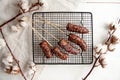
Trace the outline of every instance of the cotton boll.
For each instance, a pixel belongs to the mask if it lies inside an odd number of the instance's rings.
[[[31,77],[35,72],[33,69],[29,68],[28,68],[26,73],[28,77]]]
[[[0,39],[0,50],[1,48],[6,46],[6,44],[4,40],[5,39]]]
[[[12,66],[13,61],[13,57],[10,55],[8,55],[2,59],[2,63],[7,66]]]
[[[29,10],[29,1],[27,0],[21,0],[22,2],[22,6],[21,4],[22,8],[23,10],[24,8],[25,12]]]
[[[29,22],[29,18],[25,16],[20,19],[27,22],[28,20]]]
[[[119,43],[119,38],[117,36],[113,35],[112,36],[110,40],[111,44],[115,44]]]
[[[102,45],[101,53],[106,53],[107,49],[107,45],[103,44],[105,45]]]
[[[37,71],[37,67],[35,66],[33,66],[32,69],[33,71]]]
[[[36,67],[35,63],[34,63],[31,61],[29,61],[28,64],[27,72],[27,76],[30,77],[37,71],[37,67]]]
[[[118,29],[112,34],[115,36],[119,38],[120,38],[120,29]]]
[[[107,67],[104,65],[108,65],[107,64],[107,62],[105,58],[102,62],[104,64],[103,68],[104,67]]]
[[[48,7],[48,2],[45,0],[40,0],[41,3],[43,3],[43,7],[47,9],[48,8],[47,5]]]
[[[26,16],[22,17],[20,22],[20,26],[26,28],[24,27],[28,27],[28,23],[29,21],[28,17],[24,17]]]
[[[22,21],[28,23],[29,22],[29,18],[25,16],[21,18],[21,23]]]
[[[28,27],[28,23],[27,23],[23,21],[24,22],[20,22],[20,25],[25,28],[26,27]]]
[[[22,7],[25,7],[22,9],[25,9],[29,7],[29,0],[21,0],[22,2]]]
[[[106,53],[107,49],[107,45],[103,44],[105,45],[100,44],[96,45],[96,49],[95,49],[98,54],[99,52],[102,53]]]
[[[31,66],[35,66],[35,63],[31,61],[27,63],[29,64],[27,65]]]
[[[100,59],[105,59],[105,54],[102,54],[100,57]]]
[[[12,66],[5,66],[4,69],[5,72],[9,74],[10,74],[12,70]]]
[[[116,23],[118,22],[114,22],[109,25],[110,30],[114,30],[119,28],[120,26],[120,24]]]
[[[17,29],[20,29],[22,27],[18,24],[16,25]]]
[[[22,7],[25,11],[26,13],[29,9],[28,5],[22,5]]]
[[[28,69],[26,75],[28,78],[32,78],[30,77],[36,72],[31,69]]]
[[[7,61],[12,62],[13,62],[13,57],[10,55],[9,54],[6,58]]]
[[[99,52],[101,50],[102,44],[99,44],[95,46],[96,48],[96,52]]]
[[[31,69],[29,69],[28,72],[28,76],[29,76],[33,75],[35,71]]]
[[[105,68],[107,65],[107,63],[104,59],[102,62],[102,66],[101,64],[102,68]]]
[[[6,65],[12,66],[12,63],[11,62],[6,60],[7,59],[3,59],[2,62],[5,66]]]
[[[37,69],[37,68],[35,64],[36,63],[30,62],[28,64],[29,68],[33,70],[34,71],[38,70]]]
[[[17,26],[12,25],[11,27],[11,31],[16,32],[18,32],[18,30]]]
[[[102,54],[99,59],[99,62],[102,68],[105,68],[107,64],[106,60],[105,59],[105,55]]]
[[[11,73],[17,75],[20,71],[19,67],[16,65],[15,64],[12,68],[12,69]]]
[[[11,55],[7,55],[3,57],[2,62],[4,65],[4,70],[5,72],[10,74],[12,70],[13,64],[13,57]]]

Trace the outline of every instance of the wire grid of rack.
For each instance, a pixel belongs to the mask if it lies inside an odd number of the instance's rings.
[[[88,12],[35,12],[32,16],[32,22],[33,22],[32,26],[54,46],[58,45],[58,41],[57,41],[50,36],[50,35],[45,33],[45,32],[40,29],[40,27],[49,32],[53,35],[59,39],[63,38],[67,39],[68,37],[60,32],[60,31],[43,22],[38,16],[40,16],[49,21],[52,23],[59,24],[60,26],[58,27],[66,33],[66,34],[73,33],[84,39],[87,44],[88,47],[86,52],[81,52],[80,54],[76,55],[69,55],[68,59],[66,60],[62,60],[58,58],[57,58],[54,54],[52,58],[48,59],[46,58],[39,45],[40,41],[41,43],[43,39],[38,39],[34,32],[32,32],[32,35],[33,39],[32,37],[33,41],[32,39],[33,45],[33,61],[37,64],[91,64],[93,60],[93,24],[92,13]],[[71,23],[78,25],[80,25],[85,26],[88,30],[89,28],[89,33],[87,34],[81,34],[73,32],[68,31],[66,30],[66,26],[68,22]],[[77,48],[79,48],[80,47],[75,44],[71,42],[70,43]],[[60,49],[64,52],[65,52],[61,47]]]

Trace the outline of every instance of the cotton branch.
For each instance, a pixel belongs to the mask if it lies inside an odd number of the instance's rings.
[[[21,75],[23,76],[24,80],[27,80],[24,74],[23,73],[18,60],[16,59],[14,55],[7,42],[5,38],[1,27],[0,30],[2,36],[5,41],[7,47],[10,52],[10,53],[14,60],[17,64],[20,70]]]
[[[19,11],[17,15],[16,15],[12,18],[8,20],[2,24],[1,23],[0,27],[2,27],[11,22],[17,18],[21,15],[25,13],[27,13],[33,11],[32,9],[38,6],[39,7],[40,7],[44,4],[40,2],[35,2],[37,3],[32,4],[29,9],[28,11],[23,13],[24,12]],[[21,10],[22,9],[20,5],[18,6]]]
[[[94,69],[96,66],[95,66],[101,55],[99,55],[96,59],[95,57],[95,61],[92,67],[88,73],[82,80],[86,80],[91,73]]]
[[[32,11],[33,8],[37,6],[38,6],[38,10],[39,8],[39,7],[43,6],[43,3],[39,2],[39,0],[34,4],[32,4],[32,5],[29,9],[29,11]]]
[[[115,24],[110,24],[109,27],[109,32],[108,30],[109,37],[108,38],[102,46],[97,46],[94,48],[95,54],[96,55],[98,55],[94,57],[95,59],[95,60],[92,67],[88,73],[87,74],[82,80],[86,80],[90,74],[91,74],[95,67],[98,67],[100,64],[103,69],[106,65],[106,62],[104,61],[105,59],[102,55],[107,53],[109,50],[110,52],[115,50],[115,48],[111,49],[110,50],[110,45],[116,45],[119,41],[119,39],[117,35],[115,35],[120,33],[116,33],[117,28],[119,28],[120,26],[119,22]],[[99,65],[96,66],[96,65],[98,61]],[[106,46],[103,46],[104,45]]]
[[[32,80],[33,80],[33,79],[35,75],[36,71],[34,71],[34,73],[31,79]]]
[[[19,5],[18,3],[18,6],[20,10],[18,13],[19,14],[17,14],[13,17],[2,24],[0,26],[0,31],[2,36],[5,41],[7,47],[11,55],[16,63],[20,70],[21,75],[23,76],[24,80],[28,80],[27,79],[22,71],[22,70],[20,66],[19,62],[15,57],[12,51],[5,38],[4,34],[2,30],[2,26],[3,27],[17,18],[21,15],[25,13],[28,13],[33,11],[35,11],[31,9],[35,9],[33,8],[38,7],[39,10],[39,6],[40,7],[44,4],[40,2],[39,1],[39,0],[38,1],[38,2],[35,3],[30,6],[28,11],[25,12],[22,8],[20,3]],[[33,80],[34,75],[32,78]]]

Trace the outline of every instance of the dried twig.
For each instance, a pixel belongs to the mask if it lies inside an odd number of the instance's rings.
[[[20,9],[20,10],[17,15],[16,15],[2,24],[0,26],[0,31],[2,36],[5,41],[7,47],[10,52],[10,53],[12,56],[14,60],[20,69],[20,72],[24,79],[25,80],[27,80],[24,74],[25,73],[23,73],[18,60],[16,59],[14,55],[7,42],[5,38],[3,33],[2,28],[3,27],[7,24],[11,22],[17,18],[21,15],[25,13],[31,12],[34,7],[38,6],[38,7],[43,5],[43,3],[40,3],[38,0],[38,2],[34,4],[30,7],[28,11],[24,12],[24,11],[19,3],[18,6]]]
[[[96,64],[99,59],[101,55],[99,55],[96,59],[95,57],[95,61],[92,67],[88,73],[82,80],[86,80],[87,78],[91,73],[96,66]]]
[[[86,80],[93,70],[96,66],[96,62],[97,63],[99,59],[102,54],[100,53],[102,49],[101,48],[99,52],[96,52],[96,48],[94,49],[96,54],[100,54],[99,55],[97,58],[96,57],[92,67],[88,73],[82,80]],[[107,54],[107,51],[106,52]]]
[[[86,80],[96,66],[95,66],[98,61],[103,53],[101,53],[102,48],[101,50],[100,48],[98,52],[96,51],[97,47],[95,47],[94,49],[95,53],[99,56],[94,58],[96,59],[95,60],[92,67],[88,73],[82,80]],[[111,41],[110,41],[113,35],[116,30],[115,27],[115,25],[113,25],[112,28],[109,29],[113,32],[111,34],[109,31],[109,36],[106,42],[105,43],[107,46],[107,50],[104,54],[108,52],[109,51],[114,51],[115,48],[113,49],[108,48],[110,47],[110,44],[112,44]],[[104,69],[104,66],[107,64],[100,64]],[[116,41],[116,40],[115,39],[115,41]],[[99,61],[99,63],[100,63],[100,62]]]
[[[16,5],[20,8],[20,12],[25,13],[25,12],[21,6],[22,5],[18,3],[18,5]]]
[[[23,13],[19,11],[17,15],[16,15],[12,18],[8,20],[2,24],[1,23],[0,27],[6,26],[5,25],[19,17],[19,16],[23,14]],[[37,6],[42,6],[43,4],[44,3],[39,3],[38,5],[38,1],[37,3],[33,4],[29,9],[27,12],[23,12],[26,13],[31,12],[31,10]],[[19,6],[18,5],[18,7],[19,7]]]
[[[12,18],[8,20],[2,24],[1,23],[0,27],[6,26],[5,25],[14,20],[21,15],[23,14],[21,13],[20,11],[17,15]]]
[[[33,80],[33,79],[35,75],[36,71],[34,71],[34,73],[31,79],[32,80]]]
[[[87,74],[82,80],[86,80],[90,74],[91,74],[95,67],[98,67],[100,65],[96,66],[96,64],[101,56],[103,54],[100,54],[97,58],[96,57],[92,67],[88,73]]]
[[[38,10],[40,6],[43,6],[43,3],[40,2],[39,0],[36,3],[32,4],[32,6],[29,8],[29,12],[34,11],[34,10],[32,10],[34,7],[38,6]],[[35,9],[36,10],[36,9]]]
[[[106,42],[105,43],[105,44],[109,44],[109,41],[116,30],[112,30],[114,31],[112,33],[108,32],[109,34],[109,36]]]
[[[18,60],[17,60],[12,52],[12,51],[9,46],[5,38],[1,27],[0,30],[2,36],[5,41],[7,47],[10,52],[10,53],[12,56],[14,60],[17,64],[20,70],[20,72],[24,79],[27,80],[24,74],[23,73]]]

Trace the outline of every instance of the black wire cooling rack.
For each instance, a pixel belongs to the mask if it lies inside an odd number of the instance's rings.
[[[89,33],[87,34],[80,34],[73,32],[74,34],[78,35],[86,41],[88,47],[86,52],[81,52],[80,54],[76,55],[69,55],[68,59],[66,60],[62,60],[58,58],[55,56],[51,57],[53,58],[48,59],[45,57],[39,45],[39,43],[44,39],[38,39],[34,32],[32,33],[33,51],[33,59],[36,64],[91,64],[93,60],[93,24],[92,13],[88,12],[35,12],[32,16],[32,20],[33,24],[32,26],[54,46],[57,45],[58,41],[57,41],[40,29],[40,27],[49,32],[53,35],[59,39],[64,38],[66,39],[69,38],[56,29],[52,27],[51,26],[51,25],[46,24],[37,16],[40,16],[49,21],[53,23],[63,25],[58,27],[66,33],[66,34],[73,33],[66,30],[66,26],[68,22],[78,25],[82,25],[88,28],[86,29],[89,29]],[[79,48],[78,46],[73,43],[70,42],[71,44],[77,48]],[[61,50],[63,50],[65,52],[62,48]],[[36,22],[38,23],[35,23]]]

